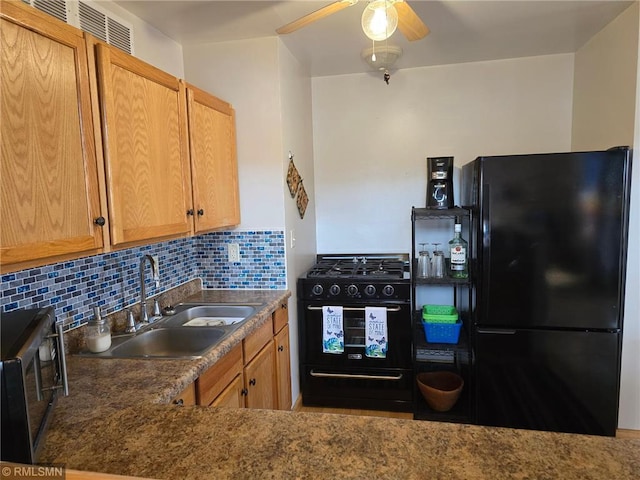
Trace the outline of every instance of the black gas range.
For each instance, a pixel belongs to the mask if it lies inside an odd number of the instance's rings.
[[[340,254],[338,255],[318,255],[316,263],[310,270],[300,277],[298,295],[307,300],[358,301],[368,302],[375,301],[381,302],[388,301],[409,301],[410,293],[409,254]]]
[[[326,254],[317,256],[315,265],[298,279],[299,341],[301,388],[303,405],[404,411],[411,411],[413,390],[409,255],[405,254]],[[387,330],[387,351],[385,358],[371,358],[367,353],[366,313],[370,307],[383,308]],[[339,335],[344,338],[344,348],[338,353],[325,351],[323,344],[328,333],[324,317],[327,311],[334,311],[337,306],[343,313],[343,329]]]

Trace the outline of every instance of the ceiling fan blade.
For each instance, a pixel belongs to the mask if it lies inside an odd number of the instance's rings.
[[[409,5],[406,1],[396,1],[394,4],[398,14],[398,28],[409,41],[414,41],[422,39],[429,33],[429,29]]]
[[[359,0],[339,0],[330,4],[285,25],[276,29],[276,33],[281,34],[286,34],[291,33],[305,26],[355,4]]]

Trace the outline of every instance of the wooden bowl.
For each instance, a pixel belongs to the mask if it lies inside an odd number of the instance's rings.
[[[451,409],[457,401],[464,386],[464,381],[458,374],[448,371],[436,371],[432,372],[423,372],[418,374],[416,378],[418,383],[419,388],[427,404],[434,410],[440,412],[445,412]]]

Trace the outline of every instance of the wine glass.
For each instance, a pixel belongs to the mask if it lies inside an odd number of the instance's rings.
[[[431,269],[431,276],[435,278],[444,278],[444,264],[445,264],[443,251],[439,250],[438,247],[441,243],[433,243],[434,247]]]
[[[420,278],[428,278],[430,275],[430,259],[428,251],[426,249],[426,243],[420,243],[421,247],[418,258],[418,263],[417,276]]]

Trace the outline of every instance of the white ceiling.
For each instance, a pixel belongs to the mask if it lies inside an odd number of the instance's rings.
[[[413,0],[408,2],[432,32],[422,40],[408,43],[398,30],[387,42],[403,48],[403,55],[393,66],[398,69],[413,67],[574,52],[633,2],[616,0],[580,0],[576,1],[550,0],[533,1],[529,0]],[[116,0],[116,3],[155,27],[184,46],[197,43],[219,42],[277,35],[276,28],[326,5],[332,1],[228,1]],[[360,28],[360,17],[368,0],[361,0],[354,5],[293,33],[280,37],[296,57],[308,67],[312,76],[321,76],[365,72],[373,69],[361,59],[361,51],[372,45]]]

